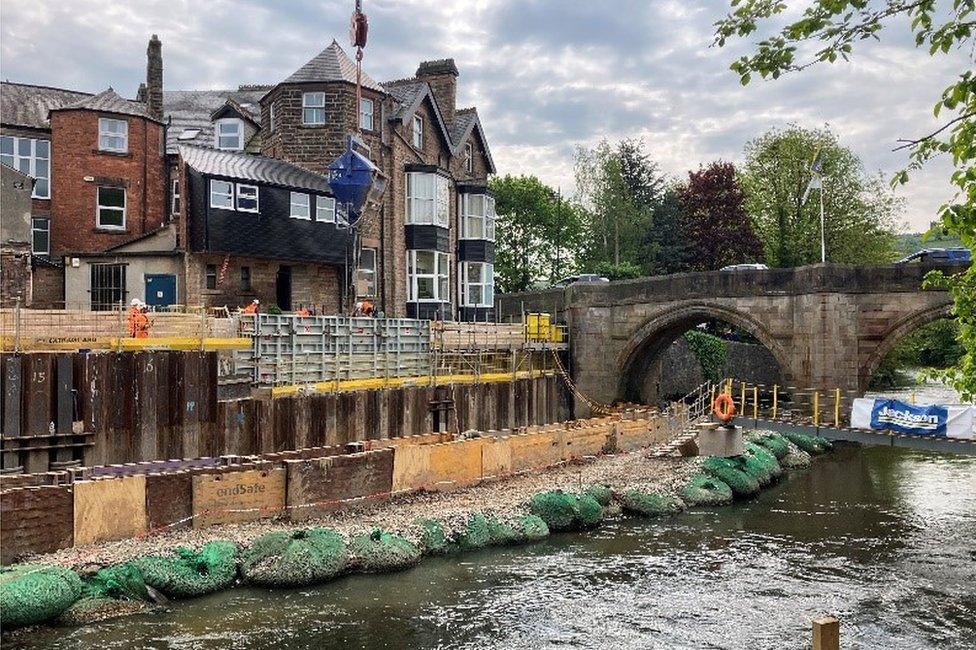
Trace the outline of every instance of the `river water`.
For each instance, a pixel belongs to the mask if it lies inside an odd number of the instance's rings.
[[[34,646],[69,648],[471,648],[809,648],[811,619],[829,612],[841,618],[843,648],[976,648],[976,458],[938,455],[893,448],[841,446],[834,455],[818,459],[810,469],[795,472],[756,499],[725,508],[696,510],[665,520],[618,519],[589,534],[564,533],[537,544],[427,561],[411,571],[383,576],[351,576],[316,588],[272,591],[243,587],[200,599],[173,604],[170,609],[73,629],[45,630],[32,639]]]

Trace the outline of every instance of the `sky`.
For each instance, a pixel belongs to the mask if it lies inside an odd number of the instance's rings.
[[[811,129],[828,125],[861,157],[867,172],[889,175],[905,166],[905,152],[892,152],[899,138],[916,137],[939,127],[931,111],[943,88],[973,63],[972,50],[934,57],[916,49],[906,26],[893,23],[879,42],[866,42],[849,64],[815,67],[802,73],[742,86],[728,64],[751,49],[748,40],[721,48],[711,47],[714,22],[728,11],[727,1],[625,0],[601,2],[569,0],[363,0],[371,27],[363,66],[379,82],[414,75],[418,61],[454,57],[460,71],[458,107],[477,105],[499,174],[533,174],[567,194],[572,194],[574,148],[627,138],[641,138],[662,171],[677,179],[713,160],[742,161],[744,144],[771,128],[794,123]],[[165,89],[235,88],[242,83],[275,83],[287,77],[336,38],[346,49],[352,0],[170,0],[166,1],[4,0],[0,8],[0,77],[7,80],[96,92],[110,86],[130,98],[145,75],[145,47],[152,32],[162,39]],[[903,230],[926,230],[941,203],[951,197],[949,160],[935,160],[898,192],[906,200],[899,220]]]

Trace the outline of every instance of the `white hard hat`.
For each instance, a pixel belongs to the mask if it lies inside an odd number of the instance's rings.
[[[252,302],[255,304],[260,304],[258,299],[254,299]]]
[[[136,298],[133,298],[130,302],[131,305],[133,306],[137,306],[141,303],[140,299]]]

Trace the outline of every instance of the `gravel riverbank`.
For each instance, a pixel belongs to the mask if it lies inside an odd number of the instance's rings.
[[[33,557],[30,561],[61,565],[86,573],[142,555],[166,552],[177,546],[197,548],[212,540],[229,538],[245,547],[254,539],[267,532],[325,525],[347,535],[354,535],[380,528],[416,540],[419,535],[418,519],[435,518],[446,522],[451,529],[460,529],[471,512],[481,512],[507,516],[527,513],[527,500],[535,493],[556,489],[575,492],[595,483],[605,484],[616,490],[636,489],[674,493],[700,465],[700,458],[651,459],[638,452],[604,457],[582,462],[575,462],[536,472],[524,474],[448,492],[426,492],[400,496],[388,501],[340,511],[323,518],[299,523],[281,519],[215,526],[196,530],[179,530],[142,538],[67,549],[50,554]]]

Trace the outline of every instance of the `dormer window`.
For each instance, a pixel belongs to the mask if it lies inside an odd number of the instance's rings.
[[[98,122],[99,134],[99,150],[117,153],[128,153],[128,124],[126,120],[121,119],[99,118]]]
[[[469,173],[473,173],[473,146],[469,143],[465,143],[464,147],[465,163],[465,171]]]
[[[424,124],[422,116],[418,115],[414,115],[413,118],[412,141],[414,148],[423,149],[423,132]]]
[[[244,146],[243,139],[243,122],[239,119],[233,118],[217,120],[215,127],[215,145],[217,149],[224,150],[234,150],[238,151],[243,150]]]
[[[305,92],[302,97],[303,117],[303,125],[325,125],[325,92]]]

